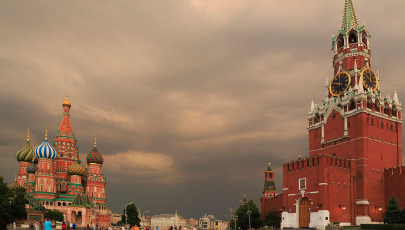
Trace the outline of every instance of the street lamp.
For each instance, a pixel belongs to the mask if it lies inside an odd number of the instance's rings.
[[[142,225],[143,228],[144,226],[144,221],[143,220],[144,214],[149,212],[149,210],[145,211],[144,211],[141,217]]]
[[[244,203],[246,204],[247,204],[248,208],[248,212],[247,212],[249,216],[249,230],[251,230],[251,223],[250,216],[251,212],[250,209],[249,202]],[[243,202],[244,201],[240,200],[241,203],[243,203]]]

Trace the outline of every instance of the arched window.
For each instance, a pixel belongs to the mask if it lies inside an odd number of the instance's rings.
[[[341,34],[337,40],[337,44],[338,42],[337,47],[340,48],[344,46],[344,39],[342,35]]]
[[[368,44],[367,34],[363,32],[362,35],[362,41],[363,43],[367,48]]]
[[[393,131],[393,124],[391,124],[390,129],[390,131]]]
[[[376,100],[375,103],[375,110],[376,112],[380,112],[380,104],[379,100]]]
[[[367,100],[367,107],[368,109],[372,109],[372,101],[370,97],[368,97]]]
[[[384,114],[390,115],[389,114],[389,108],[390,110],[388,103],[385,103],[384,106]]]
[[[58,206],[61,206],[61,202],[58,202]]]
[[[392,109],[392,115],[393,117],[397,117],[397,110],[396,106],[393,106]]]
[[[272,174],[270,172],[269,174],[269,178],[272,178]]]
[[[349,44],[356,43],[357,43],[357,35],[355,33],[351,33],[349,36]]]
[[[316,114],[315,119],[315,124],[319,123],[320,122],[320,118],[319,114]]]
[[[63,206],[66,206],[66,204],[67,203],[63,202]]]
[[[356,102],[353,100],[352,100],[349,107],[349,111],[356,109]]]

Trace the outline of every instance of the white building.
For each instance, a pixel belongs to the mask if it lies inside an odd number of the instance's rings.
[[[154,229],[157,227],[161,230],[167,229],[168,227],[173,226],[180,226],[184,227],[187,226],[187,218],[182,217],[178,215],[177,214],[177,210],[176,212],[173,216],[173,214],[164,214],[156,215],[152,216],[151,223],[151,228]]]

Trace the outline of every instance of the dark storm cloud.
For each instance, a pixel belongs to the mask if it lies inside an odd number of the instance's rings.
[[[190,1],[53,1],[1,1],[0,6],[0,129],[1,174],[10,183],[18,169],[15,154],[24,144],[27,126],[31,129],[31,142],[34,147],[42,142],[45,126],[53,136],[61,121],[65,89],[69,89],[69,99],[72,103],[71,116],[72,126],[79,143],[80,159],[84,160],[93,143],[93,135],[97,134],[98,148],[106,160],[102,170],[107,179],[107,201],[114,212],[120,212],[125,204],[132,201],[143,210],[150,210],[149,214],[172,213],[177,209],[180,215],[192,217],[213,213],[220,220],[230,207],[237,208],[239,199],[245,194],[258,204],[263,187],[263,172],[270,161],[275,171],[278,191],[282,191],[282,164],[297,158],[299,151],[308,156],[306,118],[312,92],[318,105],[326,95],[325,78],[332,78],[331,33],[336,33],[341,22],[344,1],[307,0],[277,1]],[[379,67],[383,93],[393,94],[393,84],[397,85],[400,101],[405,100],[405,83],[401,76],[404,71],[404,18],[402,14],[405,5],[404,1],[355,0],[354,5],[360,22],[366,21],[372,37],[371,43],[373,68]]]

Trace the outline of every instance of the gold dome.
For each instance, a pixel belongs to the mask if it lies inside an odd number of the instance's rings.
[[[66,100],[61,104],[64,106],[68,106],[70,109],[71,105],[71,104],[68,100],[68,96],[66,96]]]

